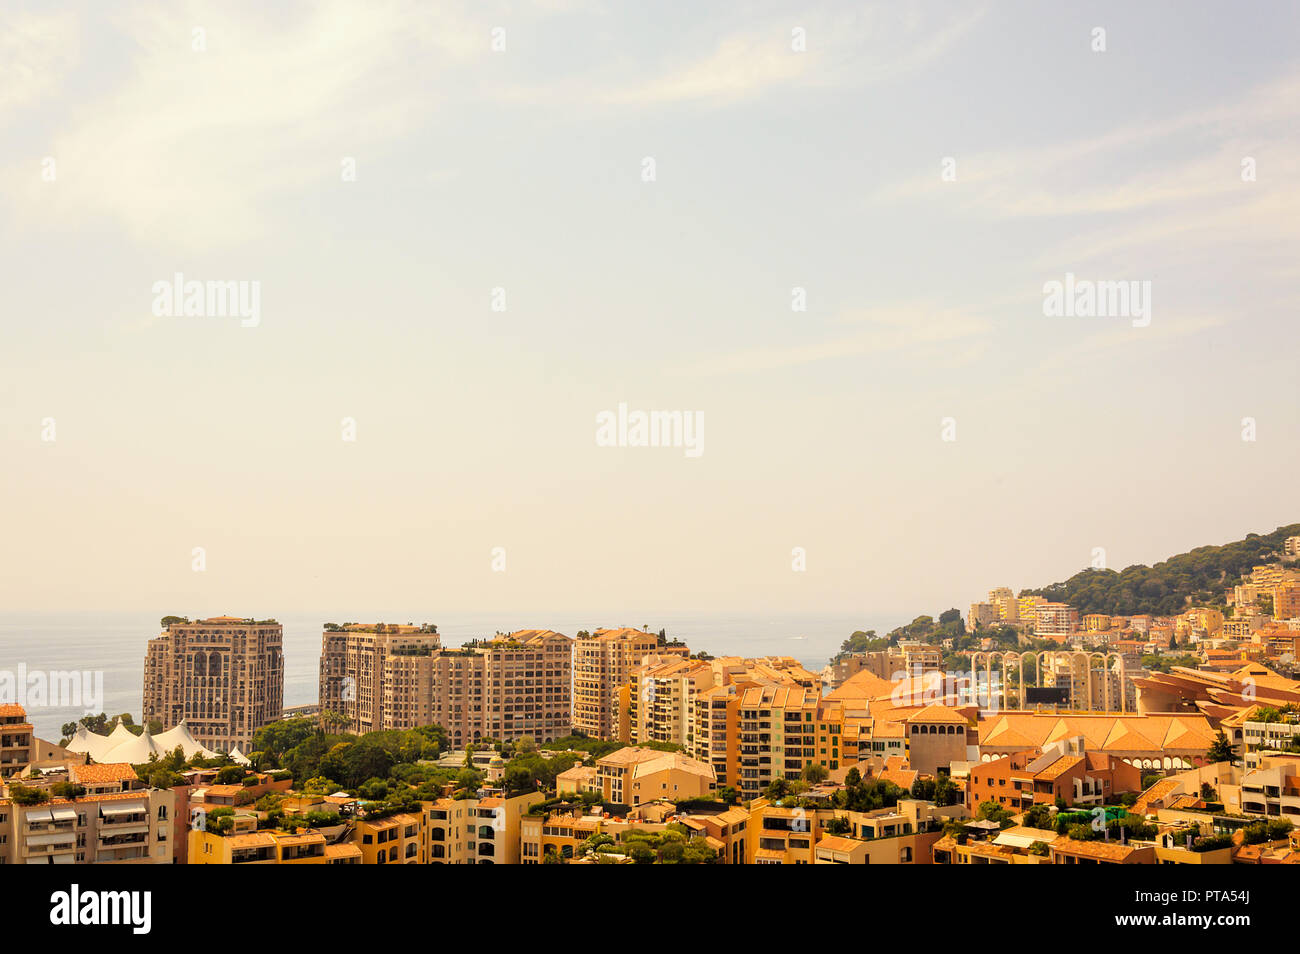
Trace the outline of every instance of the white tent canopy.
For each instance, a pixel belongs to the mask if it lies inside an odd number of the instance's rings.
[[[66,748],[72,752],[88,754],[93,761],[100,763],[125,763],[138,764],[148,762],[151,755],[162,757],[179,747],[187,759],[197,755],[207,758],[216,757],[216,753],[204,747],[194,738],[184,720],[168,730],[153,737],[147,730],[137,737],[119,721],[109,735],[93,733],[80,723]],[[246,764],[247,760],[240,755],[235,760]],[[232,751],[232,758],[238,750]]]

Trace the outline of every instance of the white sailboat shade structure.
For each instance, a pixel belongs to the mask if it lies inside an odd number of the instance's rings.
[[[139,737],[129,730],[119,721],[111,733],[104,735],[92,732],[80,723],[66,748],[72,752],[88,754],[93,761],[100,763],[123,763],[138,764],[148,762],[152,754],[161,758],[179,747],[187,759],[196,756],[211,758],[219,755],[202,746],[191,734],[183,720],[171,729],[152,737],[147,728]]]

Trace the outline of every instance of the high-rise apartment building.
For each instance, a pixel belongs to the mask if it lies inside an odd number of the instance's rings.
[[[443,726],[452,745],[458,747],[485,738],[508,741],[528,736],[540,742],[566,737],[571,731],[571,638],[548,630],[524,630],[457,650],[444,650],[436,656],[433,678],[433,721]]]
[[[1019,622],[1019,601],[1009,587],[999,587],[989,591],[988,602],[995,609],[998,620],[1005,623]]]
[[[1274,618],[1282,620],[1300,617],[1300,582],[1293,580],[1285,580],[1274,587],[1272,593]]]
[[[389,728],[408,728],[432,724],[432,687],[433,659],[442,646],[435,627],[407,625],[350,623],[343,626],[327,624],[322,636],[322,649],[319,666],[319,701],[322,717],[329,712],[343,718],[339,726],[359,734]]]
[[[628,698],[634,670],[641,665],[646,656],[655,653],[658,647],[658,638],[650,633],[628,628],[613,630],[599,630],[587,637],[580,637],[573,645],[573,701],[572,724],[574,729],[599,739],[628,741],[630,736],[630,714],[622,700]]]
[[[1077,609],[1067,604],[1058,602],[1044,602],[1035,607],[1035,621],[1034,632],[1036,636],[1054,636],[1058,637],[1071,635],[1079,630],[1079,614]]]
[[[782,685],[820,688],[822,678],[791,657],[765,657],[754,659],[739,657],[722,657],[706,660],[651,654],[634,670],[628,699],[630,715],[630,741],[636,743],[658,742],[679,744],[689,751],[699,751],[694,742],[716,728],[712,704],[703,712],[697,702],[701,695],[716,686],[743,685]],[[712,764],[713,758],[706,754],[695,756]],[[714,699],[725,709],[726,701]],[[709,722],[709,726],[700,725],[701,720]]]
[[[205,747],[222,753],[236,747],[247,749],[257,729],[282,717],[284,672],[281,625],[272,619],[259,621],[230,617],[216,617],[192,622],[185,620],[169,623],[167,631],[149,641],[144,664],[143,717],[145,723],[156,719],[168,728],[184,720],[194,738]]]
[[[346,729],[361,733],[383,729],[409,729],[438,723],[445,729],[452,745],[459,747],[486,738],[505,741],[530,736],[540,741],[562,738],[570,733],[571,685],[571,638],[546,630],[526,630],[457,648],[443,648],[433,627],[350,624],[323,632],[320,668],[320,702],[322,711],[340,714]]]
[[[739,778],[733,783],[745,798],[756,798],[776,777],[797,778],[807,763],[816,761],[817,716],[820,693],[817,689],[768,685],[747,687],[741,694],[739,706]]]

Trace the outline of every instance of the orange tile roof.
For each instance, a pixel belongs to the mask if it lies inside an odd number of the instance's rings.
[[[987,841],[985,842],[970,842],[965,846],[972,855],[1010,857],[1020,853],[1011,845],[1001,845]]]
[[[1093,841],[1077,841],[1067,838],[1060,838],[1051,844],[1051,851],[1074,855],[1079,855],[1101,859],[1120,861],[1138,849],[1132,845],[1126,845],[1115,842]]]
[[[245,786],[223,784],[225,785],[210,785],[205,788],[206,795],[232,796],[244,790]]]
[[[941,705],[928,705],[905,720],[909,723],[944,723],[969,725],[968,720],[954,709]]]
[[[1060,775],[1083,762],[1085,758],[1077,755],[1061,757],[1036,774],[1035,778],[1049,781],[1057,779]]]
[[[133,767],[128,763],[103,763],[91,765],[70,765],[68,769],[71,781],[78,784],[93,785],[125,781],[135,781],[139,778]]]
[[[258,832],[226,836],[232,849],[250,847],[273,847],[276,843],[274,837],[268,833]]]
[[[829,835],[824,835],[817,843],[815,847],[819,849],[826,849],[836,851],[851,852],[859,846],[861,842],[839,836]]]

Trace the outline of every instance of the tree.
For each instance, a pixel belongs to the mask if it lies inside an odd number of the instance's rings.
[[[1073,840],[1086,841],[1094,840],[1098,835],[1089,824],[1083,823],[1077,823],[1069,826],[1066,833],[1069,838]]]
[[[829,774],[829,771],[824,764],[820,762],[809,763],[804,766],[802,773],[802,779],[810,784],[815,785],[825,781]]]
[[[769,801],[777,801],[785,797],[790,792],[790,784],[784,777],[778,776],[772,780],[767,787],[764,794]]]
[[[954,805],[961,801],[962,791],[947,774],[940,776],[936,784],[933,797],[933,801],[937,806],[942,807]]]
[[[1043,830],[1053,830],[1053,814],[1048,806],[1040,803],[1034,805],[1023,815],[1023,826]]]
[[[222,769],[215,775],[215,784],[222,785],[226,785],[239,784],[243,779],[246,773],[243,767],[234,765]]]
[[[11,782],[8,787],[9,798],[17,805],[28,806],[48,802],[50,798],[50,793],[44,790],[25,786],[19,783]]]
[[[1222,729],[1219,729],[1215,740],[1207,752],[1206,760],[1210,764],[1224,762],[1235,763],[1236,756],[1232,746],[1226,737]]]

